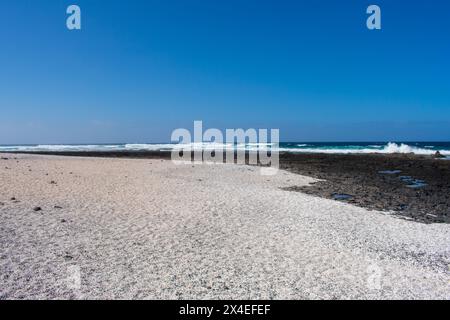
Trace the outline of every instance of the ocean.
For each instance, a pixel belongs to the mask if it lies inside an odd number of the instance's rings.
[[[438,150],[441,154],[450,158],[450,142],[403,142],[398,142],[281,142],[278,147],[268,144],[262,144],[254,143],[231,145],[233,144],[221,144],[205,143],[185,145],[166,143],[144,143],[138,144],[134,143],[120,144],[68,144],[0,145],[0,152],[21,151],[25,152],[42,151],[122,151],[169,151],[189,147],[195,150],[203,149],[208,150],[222,148],[228,150],[234,148],[238,150],[256,151],[260,149],[265,149],[271,146],[273,151],[277,150],[281,152],[304,153],[353,154],[357,154],[380,153],[384,154],[397,153],[412,153],[420,155],[434,155]]]

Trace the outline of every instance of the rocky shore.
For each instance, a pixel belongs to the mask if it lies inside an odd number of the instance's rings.
[[[292,186],[287,189],[338,201],[342,201],[373,210],[389,212],[396,216],[424,223],[450,223],[450,161],[432,156],[419,156],[412,154],[354,154],[350,155],[332,154],[307,154],[281,153],[280,158],[280,168],[296,173],[322,180],[310,186]],[[93,152],[35,152],[38,154],[95,157],[161,159],[170,159],[170,152],[146,151]]]
[[[239,165],[177,165],[165,159],[147,159],[155,155],[145,155],[145,159],[103,158],[3,154],[0,163],[0,299],[311,299],[449,299],[448,275],[450,232],[449,225],[444,223],[420,223],[395,218],[389,213],[377,210],[369,211],[346,200],[331,200],[287,189],[312,190],[324,183],[310,177],[283,170],[272,176],[261,175],[258,167]],[[341,158],[309,156],[283,157],[282,166],[294,171],[329,178],[329,190],[322,195],[329,198],[331,193],[352,191],[355,200],[364,192],[374,194],[385,185],[396,184],[399,190],[409,190],[407,181],[397,182],[401,174],[415,175],[425,171],[424,181],[431,185],[438,182],[429,178],[439,175],[433,170],[435,163],[424,160],[422,171],[413,171],[420,162],[413,160],[412,171],[406,173],[405,159],[389,160],[384,168],[378,158],[363,158],[366,166],[358,168],[356,158]],[[351,182],[361,183],[357,178],[365,173],[369,175],[360,189],[351,189]],[[350,177],[329,173],[335,170]],[[386,193],[401,192],[392,187]],[[374,203],[385,203],[374,198]]]
[[[395,215],[426,223],[450,222],[450,161],[422,156],[397,154],[387,155],[353,155],[285,154],[281,156],[281,168],[297,173],[317,178],[322,180],[310,186],[304,187],[292,187],[291,190],[300,191],[305,193],[346,202],[374,210],[391,211]],[[349,195],[343,198],[339,200],[339,195]]]

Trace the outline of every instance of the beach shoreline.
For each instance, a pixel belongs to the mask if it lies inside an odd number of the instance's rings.
[[[446,223],[423,224],[396,218],[380,211],[371,211],[346,203],[285,190],[293,186],[302,187],[317,183],[317,179],[281,170],[274,177],[262,176],[256,167],[244,165],[174,165],[172,161],[161,159],[100,158],[19,154],[2,154],[0,173],[0,276],[2,280],[0,299],[449,299],[448,274],[450,231]]]
[[[315,184],[306,186],[291,186],[288,190],[300,192],[328,199],[337,199],[371,210],[377,210],[391,213],[396,216],[424,223],[450,223],[450,165],[450,161],[443,159],[437,159],[433,156],[408,154],[347,154],[295,153],[281,152],[279,156],[280,168],[295,173],[319,179]],[[28,154],[110,158],[149,159],[171,159],[171,151],[39,151],[35,152],[15,152],[10,154]],[[410,187],[413,181],[423,182],[424,186]],[[339,195],[348,196],[339,199]]]

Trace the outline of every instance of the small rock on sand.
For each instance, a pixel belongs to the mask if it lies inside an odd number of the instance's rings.
[[[33,210],[34,211],[38,212],[36,211],[42,211],[42,208],[40,207],[34,207]]]

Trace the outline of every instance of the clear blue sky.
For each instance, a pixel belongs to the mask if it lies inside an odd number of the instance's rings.
[[[203,120],[206,127],[231,128],[279,128],[282,141],[450,140],[450,2],[446,0],[388,1],[339,0],[329,1],[200,0],[120,1],[88,0],[0,0],[0,144],[31,143],[169,142],[171,131],[179,127],[191,128],[194,120]],[[369,31],[366,27],[366,7],[376,3],[382,8],[382,31]],[[66,27],[66,7],[71,4],[80,5],[82,12],[82,31],[69,31]]]

